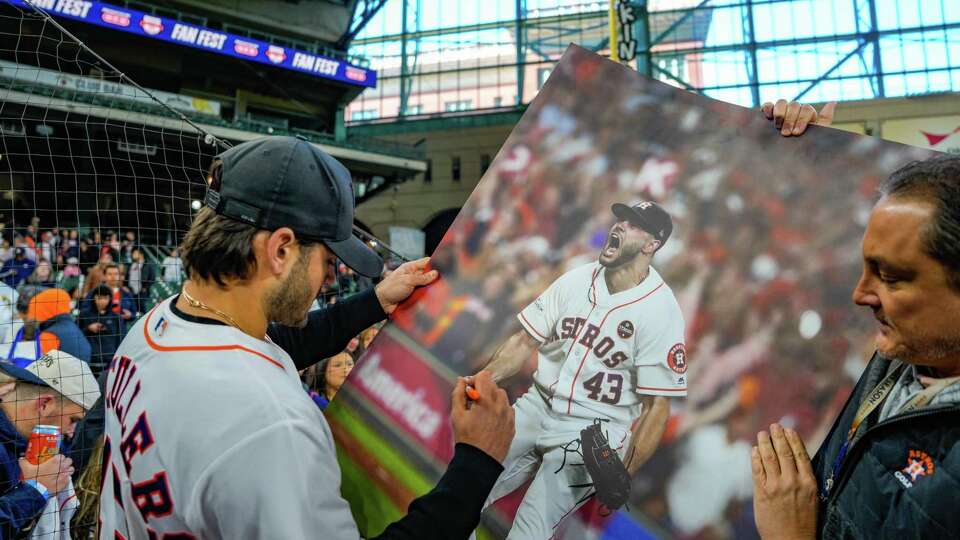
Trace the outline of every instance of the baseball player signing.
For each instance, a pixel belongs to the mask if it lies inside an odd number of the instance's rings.
[[[332,253],[361,275],[378,276],[383,261],[352,234],[353,208],[351,176],[344,166],[315,146],[296,138],[272,137],[242,143],[218,155],[210,174],[206,202],[181,245],[190,277],[179,294],[163,302],[134,324],[109,365],[105,396],[105,429],[99,539],[108,540],[263,539],[358,539],[360,534],[346,501],[340,496],[340,473],[330,427],[299,381],[297,357],[307,366],[322,357],[319,346],[343,333],[338,350],[360,329],[346,318],[385,317],[385,311],[437,276],[413,262],[405,263],[359,300],[375,303],[373,310],[350,300],[337,304],[351,308],[307,311],[319,292]],[[457,442],[450,467],[435,489],[412,502],[406,515],[379,534],[379,539],[465,538],[479,521],[479,511],[499,473],[513,432],[500,427],[513,416],[505,396],[497,393],[489,375],[478,379],[483,402],[467,411],[464,398],[452,415]],[[227,286],[214,282],[227,275]]]
[[[583,453],[599,450],[591,438],[580,434],[597,423],[609,446],[626,465],[626,470],[615,460],[628,487],[629,476],[653,453],[662,435],[669,412],[668,396],[686,396],[687,383],[683,317],[672,291],[650,264],[653,255],[666,241],[673,230],[670,215],[654,202],[643,202],[631,207],[617,203],[611,208],[618,221],[612,227],[597,262],[578,267],[561,276],[517,316],[522,328],[502,345],[486,368],[499,380],[515,374],[536,348],[538,361],[532,388],[515,402],[516,436],[506,459],[503,472],[488,499],[487,506],[532,479],[509,534],[509,539],[544,540],[552,537],[561,520],[596,492],[603,503],[606,485],[579,466],[587,460]],[[598,453],[610,463],[609,451]]]

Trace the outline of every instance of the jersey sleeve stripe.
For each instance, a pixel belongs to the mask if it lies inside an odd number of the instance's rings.
[[[525,317],[522,312],[519,315],[520,320],[524,327],[535,335],[534,337],[538,338],[541,341],[546,341],[549,339],[542,335]]]
[[[216,351],[239,350],[259,357],[269,362],[282,370],[285,368],[282,363],[258,351],[237,344],[231,345],[190,346],[162,346],[153,341],[149,334],[150,323],[150,319],[155,310],[149,313],[143,326],[143,331],[145,340],[150,347],[159,352],[211,351]]]

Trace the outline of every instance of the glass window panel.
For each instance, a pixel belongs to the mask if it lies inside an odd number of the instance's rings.
[[[853,1],[821,0],[798,0],[800,1],[759,4],[753,7],[756,41],[779,41],[853,33],[857,31]]]
[[[884,71],[889,72],[947,68],[960,63],[960,56],[955,55],[959,50],[955,40],[960,38],[960,31],[954,30],[946,32],[939,30],[931,30],[924,32],[915,32],[904,34],[889,35],[880,39],[882,61]]]
[[[704,94],[715,99],[726,102],[749,107],[752,107],[752,98],[751,91],[747,88],[728,88],[726,89],[719,89],[705,90]]]
[[[893,30],[903,28],[913,28],[924,26],[951,24],[960,22],[960,3],[955,0],[875,0],[879,30]]]

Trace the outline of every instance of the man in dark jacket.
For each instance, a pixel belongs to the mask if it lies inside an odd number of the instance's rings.
[[[91,346],[91,357],[90,366],[94,376],[98,377],[105,367],[110,361],[123,339],[123,322],[120,315],[114,312],[111,308],[112,291],[106,285],[100,285],[90,293],[93,301],[87,304],[81,312],[78,321]]]
[[[55,425],[66,438],[70,437],[76,424],[99,397],[99,391],[86,363],[55,349],[24,369],[5,363],[0,363],[0,424],[0,538],[13,538],[30,528],[46,507],[48,499],[67,489],[73,469],[70,460],[59,454],[38,465],[34,465],[22,458],[31,431],[38,425]]]
[[[960,530],[960,515],[955,508],[955,495],[960,486],[960,383],[960,213],[960,157],[947,155],[909,164],[892,174],[880,188],[881,197],[871,214],[863,240],[863,273],[852,295],[856,304],[870,308],[877,321],[876,352],[812,463],[797,432],[773,424],[769,433],[761,432],[753,452],[754,506],[758,530],[764,539],[956,538]],[[783,131],[793,132],[789,113],[780,103]]]
[[[119,266],[113,263],[108,263],[103,266],[104,278],[103,285],[107,287],[111,294],[109,307],[111,311],[119,316],[121,321],[120,334],[125,335],[127,329],[134,321],[137,311],[137,305],[132,293],[127,287],[123,286]],[[92,290],[81,303],[80,310],[84,313],[90,313],[96,310],[92,306],[94,302]]]

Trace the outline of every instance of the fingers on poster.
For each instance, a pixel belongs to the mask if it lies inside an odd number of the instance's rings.
[[[924,157],[926,151],[824,128],[806,137],[782,138],[760,112],[709,99],[657,81],[572,45],[514,130],[432,257],[443,278],[422,292],[418,301],[401,308],[355,371],[330,419],[339,442],[364,451],[347,452],[344,483],[371,487],[344,493],[353,506],[379,504],[405,509],[419,482],[435,483],[452,455],[448,395],[456,376],[476,373],[511,335],[524,331],[540,345],[516,375],[502,382],[514,403],[517,433],[502,475],[481,523],[481,537],[514,539],[680,537],[720,531],[741,539],[756,536],[749,510],[751,503],[750,449],[754,434],[775,420],[797,429],[813,449],[831,402],[848,393],[871,328],[853,316],[847,294],[860,272],[860,238],[880,180],[907,161]],[[614,512],[590,494],[596,484],[582,464],[581,431],[594,424],[632,474],[625,505]],[[667,400],[670,414],[642,421],[653,398]],[[635,448],[656,448],[651,457],[626,455]],[[361,530],[380,531],[374,517]],[[663,432],[658,444],[645,440]]]

